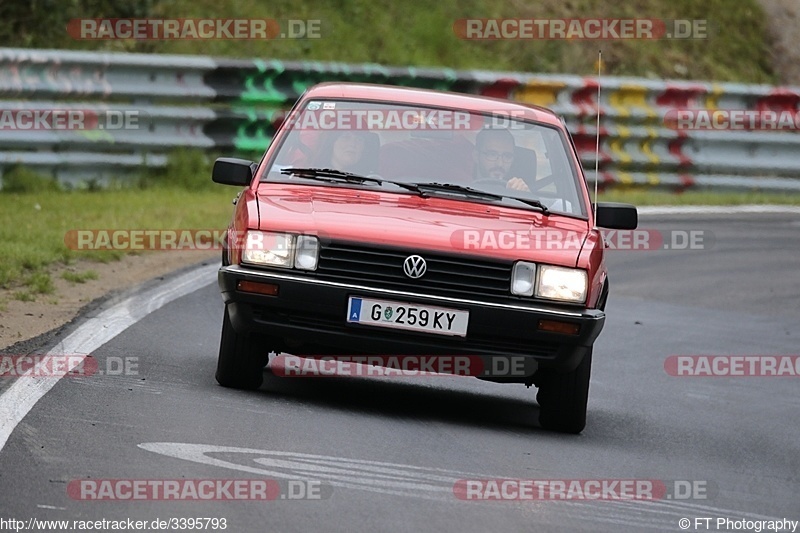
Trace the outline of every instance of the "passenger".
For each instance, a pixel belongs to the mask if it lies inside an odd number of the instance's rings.
[[[376,133],[360,131],[336,131],[334,132],[325,132],[320,141],[320,146],[310,166],[318,168],[327,168],[360,174],[374,173],[378,171],[377,159],[379,146],[379,140]]]

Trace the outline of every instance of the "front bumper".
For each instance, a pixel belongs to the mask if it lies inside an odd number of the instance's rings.
[[[319,280],[295,271],[266,271],[230,265],[219,269],[218,282],[234,329],[241,332],[254,331],[271,337],[272,349],[297,355],[442,355],[519,356],[535,360],[538,367],[566,371],[574,369],[591,347],[604,325],[605,313],[596,309],[566,309],[537,302],[515,301],[503,303],[428,295],[360,285]],[[348,323],[346,319],[349,296],[392,300],[469,310],[467,337],[456,337]],[[242,280],[279,285],[276,297],[237,291],[237,283]],[[580,326],[578,334],[574,335],[546,332],[536,328],[541,319],[573,323]]]

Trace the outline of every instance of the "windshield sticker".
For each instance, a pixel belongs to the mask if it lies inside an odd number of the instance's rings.
[[[326,102],[324,103],[323,104],[323,109],[335,109],[336,105],[336,103],[334,102]]]
[[[308,103],[307,108],[309,110],[318,110],[320,106],[320,103],[315,101],[313,101]]]

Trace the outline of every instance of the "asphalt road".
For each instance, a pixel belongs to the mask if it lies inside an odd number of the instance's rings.
[[[102,320],[93,325],[102,345],[91,353],[104,374],[58,379],[16,426],[0,452],[0,518],[68,520],[202,518],[225,518],[228,531],[681,531],[679,519],[690,518],[689,531],[751,531],[755,529],[717,527],[716,518],[740,520],[800,519],[800,398],[797,377],[680,377],[668,375],[663,364],[670,355],[798,355],[800,314],[800,215],[677,216],[643,219],[641,226],[662,232],[702,230],[713,245],[694,250],[610,251],[612,288],[605,330],[596,343],[587,427],[579,437],[551,434],[536,427],[535,389],[456,377],[400,378],[281,378],[267,374],[261,391],[243,392],[221,388],[213,381],[223,308],[211,267],[204,270],[206,284],[148,314],[141,299],[126,305],[130,327],[106,340]],[[672,496],[648,501],[589,500],[463,501],[453,494],[457,480],[498,479],[553,480],[654,480]],[[270,501],[101,501],[81,499],[74,490],[80,480],[275,480],[282,496]],[[32,386],[11,407],[6,403],[17,384],[2,383],[0,414],[6,426],[41,391]],[[302,490],[313,491],[320,499],[291,499]],[[126,359],[137,366],[119,375],[113,373]],[[697,518],[712,517],[707,529]],[[689,497],[678,489],[695,486]]]

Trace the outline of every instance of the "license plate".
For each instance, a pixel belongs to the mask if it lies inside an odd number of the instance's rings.
[[[353,323],[454,336],[466,336],[469,315],[469,311],[393,301],[371,299],[356,297],[349,297],[347,321]]]

